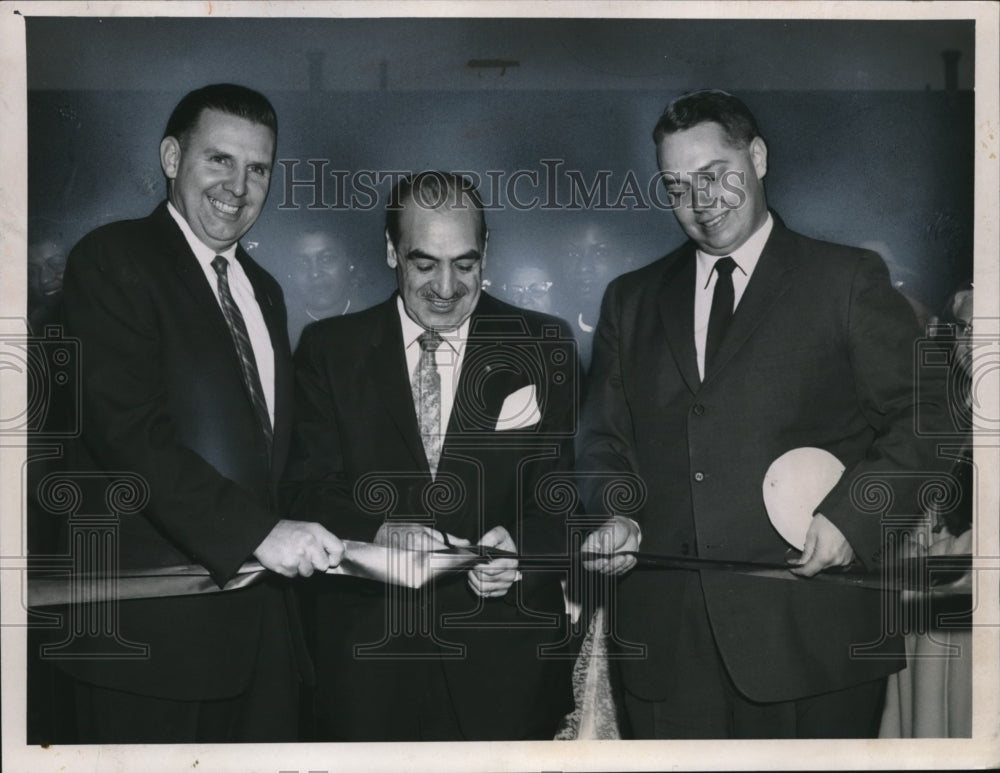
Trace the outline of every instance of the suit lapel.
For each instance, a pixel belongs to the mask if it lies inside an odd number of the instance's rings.
[[[206,278],[204,271],[191,250],[180,229],[167,210],[165,202],[155,211],[153,216],[162,235],[161,243],[164,253],[172,263],[182,283],[190,293],[205,316],[211,330],[225,340],[233,351],[234,366],[240,368],[228,327],[218,302]]]
[[[164,251],[172,262],[180,280],[194,299],[206,322],[206,335],[215,335],[220,352],[226,352],[230,363],[248,401],[251,399],[244,382],[239,356],[227,323],[215,294],[210,286],[205,273],[186,240],[183,233],[166,208],[165,202],[153,215],[158,216],[163,236]]]
[[[788,232],[775,217],[773,229],[745,291],[738,305],[715,358],[711,371],[706,373],[705,382],[709,381],[732,357],[745,344],[759,324],[791,285],[792,272],[797,266],[797,260],[788,242]]]
[[[264,270],[254,261],[248,255],[241,246],[237,246],[236,258],[250,281],[273,343],[276,332],[275,328],[277,321],[275,317],[277,309],[276,299],[272,297],[270,290],[264,280]]]
[[[274,380],[274,418],[272,452],[272,460],[279,461],[271,467],[276,475],[280,475],[290,436],[291,426],[287,412],[291,406],[293,388],[287,324],[281,311],[283,305],[280,297],[274,297],[266,277],[266,272],[238,245],[235,255],[250,282],[268,332],[273,354]]]
[[[520,362],[515,348],[510,345],[518,340],[511,317],[502,311],[491,297],[483,293],[470,320],[469,330],[453,407],[444,443],[465,433],[494,432],[504,398],[531,382],[526,363]]]
[[[500,313],[489,296],[482,294],[471,319],[454,402],[443,444],[439,471],[448,467],[447,448],[464,434],[490,432],[494,429],[504,397],[529,382],[524,368],[518,370],[508,347],[496,345],[501,340],[489,317]],[[387,414],[393,421],[420,470],[429,474],[429,469],[419,431],[406,364],[395,294],[384,305],[384,312],[372,337],[372,371],[378,392]],[[502,338],[505,342],[511,336],[508,329]],[[505,350],[494,355],[494,348]]]
[[[659,310],[668,342],[679,372],[692,393],[698,390],[700,383],[694,339],[694,304],[696,273],[695,251],[693,245],[689,245],[678,258],[665,277],[663,286],[659,295]]]
[[[429,474],[429,468],[420,435],[412,395],[396,301],[395,293],[384,305],[379,323],[373,332],[371,344],[372,369],[373,379],[386,412],[396,426],[407,448],[422,471]]]
[[[216,297],[206,278],[205,273],[164,203],[155,211],[153,216],[161,233],[165,253],[172,262],[181,282],[192,296],[208,322],[207,333],[218,336],[219,350],[228,352],[231,365],[247,399],[250,400],[243,378],[239,356],[230,331]],[[236,257],[250,281],[267,327],[274,355],[275,381],[275,401],[274,442],[272,446],[272,459],[282,460],[287,449],[285,406],[290,405],[292,387],[287,340],[287,330],[281,328],[278,300],[272,297],[263,278],[263,271],[238,245]],[[276,474],[280,472],[281,464],[271,465]]]

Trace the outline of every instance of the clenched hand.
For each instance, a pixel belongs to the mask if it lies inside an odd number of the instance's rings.
[[[254,556],[265,568],[287,577],[309,576],[315,571],[325,572],[329,567],[335,567],[340,563],[344,550],[343,542],[318,523],[283,519],[278,522],[254,552]]]

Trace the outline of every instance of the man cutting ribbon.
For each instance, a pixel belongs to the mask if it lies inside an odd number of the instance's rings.
[[[68,453],[67,469],[82,480],[124,471],[148,489],[148,504],[121,519],[112,553],[124,570],[196,563],[206,567],[216,588],[230,583],[251,556],[272,572],[267,579],[237,592],[124,600],[111,611],[122,639],[148,649],[146,658],[106,657],[99,636],[80,637],[77,651],[59,663],[74,679],[78,741],[86,743],[281,741],[297,739],[298,683],[310,675],[296,612],[283,578],[323,571],[339,562],[343,543],[321,525],[282,518],[276,508],[277,484],[287,454],[291,423],[291,366],[281,286],[238,244],[258,218],[268,194],[277,137],[277,117],[265,96],[235,84],[216,84],[188,93],[172,111],[158,150],[169,196],[153,213],[143,219],[111,223],[89,234],[72,250],[65,272],[66,333],[80,340],[82,376],[82,435]],[[76,543],[72,555],[91,552],[94,546]]]
[[[391,194],[386,214],[386,258],[397,277],[398,293],[372,309],[315,323],[304,330],[296,355],[297,419],[285,485],[292,512],[321,521],[342,537],[397,549],[386,554],[397,575],[420,574],[423,558],[404,548],[443,549],[459,545],[512,552],[415,588],[341,577],[316,579],[301,585],[315,610],[318,740],[398,741],[551,739],[571,703],[569,659],[546,657],[544,650],[565,638],[564,602],[557,572],[521,572],[520,555],[566,555],[566,522],[540,508],[536,498],[544,476],[572,468],[578,363],[567,324],[551,316],[512,307],[480,291],[488,238],[482,202],[470,180],[450,173],[426,172],[401,180]]]
[[[728,561],[779,564],[789,548],[768,522],[760,490],[768,465],[791,448],[814,445],[835,455],[847,471],[811,514],[801,556],[788,565],[800,578],[856,563],[870,570],[880,562],[883,522],[851,493],[866,480],[890,480],[899,506],[920,513],[915,497],[924,472],[938,470],[933,443],[915,435],[914,344],[920,332],[906,301],[892,288],[884,263],[873,253],[809,239],[791,231],[767,207],[764,186],[769,151],[747,106],[724,91],[701,91],[682,96],[668,106],[653,131],[658,161],[674,216],[691,241],[652,265],[621,277],[608,286],[598,324],[580,441],[579,472],[638,474],[647,485],[646,503],[634,520],[609,513],[601,487],[583,487],[587,510],[613,516],[582,547],[614,554],[587,563],[593,570],[622,575],[616,598],[616,630],[625,640],[647,645],[647,658],[621,661],[626,711],[636,738],[669,738],[874,736],[886,676],[903,666],[899,639],[883,628],[882,595],[860,588],[812,581],[786,582],[734,573],[701,571],[635,572],[636,551]],[[928,389],[920,418],[947,426],[941,390]]]

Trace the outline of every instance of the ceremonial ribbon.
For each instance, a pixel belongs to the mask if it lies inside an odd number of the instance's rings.
[[[106,576],[74,576],[70,571],[38,573],[28,570],[28,607],[42,607],[69,604],[228,592],[247,587],[264,579],[268,571],[255,560],[241,566],[236,576],[220,588],[202,565],[189,565],[125,571]],[[345,539],[343,556],[338,566],[328,569],[327,574],[349,576],[412,588],[420,587],[437,575],[459,571],[500,558],[515,558],[521,571],[566,569],[578,562],[606,558],[603,554],[583,553],[575,555],[521,555],[492,548],[460,547],[431,551],[399,549]],[[822,571],[808,580],[870,589],[932,591],[937,594],[963,595],[971,592],[967,583],[959,582],[973,566],[972,555],[962,554],[902,559],[875,572],[867,572],[855,567]],[[719,571],[782,580],[804,580],[790,572],[789,565],[673,556],[633,551],[637,570],[678,570]]]
[[[805,579],[792,573],[788,564],[673,556],[643,552],[627,552],[637,560],[633,570],[689,570],[732,573],[772,579],[829,583],[876,590],[930,592],[936,595],[970,595],[969,573],[974,564],[971,555],[925,555],[893,561],[871,573],[854,565],[842,569],[832,568]],[[255,560],[244,564],[230,581],[220,588],[201,565],[186,565],[136,571],[121,571],[103,576],[73,574],[69,559],[42,558],[41,564],[61,571],[41,574],[29,563],[28,607],[212,593],[241,589],[262,580],[268,571]],[[413,550],[413,544],[390,546],[346,540],[340,563],[325,573],[362,578],[416,589],[442,573],[455,572],[500,558],[516,559],[519,570],[565,570],[579,562],[606,558],[606,554],[523,555],[480,546],[454,547],[441,550]],[[763,500],[772,525],[794,547],[801,550],[817,505],[842,475],[844,467],[832,454],[817,448],[795,448],[782,455],[770,466],[763,483]],[[977,558],[976,569],[998,569],[997,560]]]

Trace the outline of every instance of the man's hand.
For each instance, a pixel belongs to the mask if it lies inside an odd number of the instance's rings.
[[[387,583],[413,588],[421,587],[438,573],[448,571],[448,560],[468,560],[456,556],[448,558],[432,555],[433,551],[443,550],[453,547],[464,547],[470,545],[468,540],[458,538],[422,524],[402,522],[384,522],[378,531],[372,543],[390,550],[387,568]]]
[[[335,567],[340,563],[344,550],[343,542],[318,523],[283,519],[278,522],[254,552],[254,556],[265,568],[287,577],[309,576],[315,571],[325,572],[329,567]]]
[[[613,516],[609,521],[588,535],[581,546],[581,553],[601,554],[602,557],[582,561],[584,568],[604,574],[619,575],[631,570],[636,565],[636,557],[629,555],[614,555],[626,552],[638,550],[641,540],[641,532],[637,523],[632,519],[622,516]]]
[[[517,570],[518,563],[516,558],[498,558],[486,564],[476,567],[468,572],[468,582],[473,591],[481,597],[491,598],[505,595],[513,583],[521,578],[521,573]],[[478,545],[512,552],[516,552],[516,545],[504,526],[496,526],[480,538]]]
[[[814,515],[806,534],[803,552],[800,557],[789,562],[795,566],[791,571],[799,576],[810,577],[825,569],[832,567],[846,567],[855,559],[854,551],[843,534],[831,521],[820,513]]]

